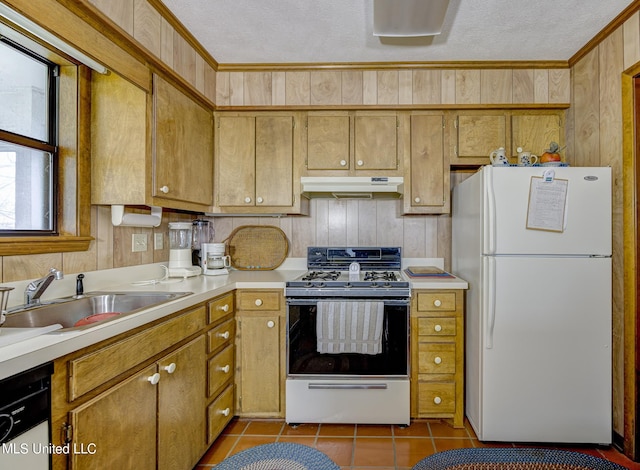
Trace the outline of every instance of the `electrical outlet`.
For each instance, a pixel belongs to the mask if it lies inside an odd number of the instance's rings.
[[[154,250],[162,250],[163,248],[163,233],[155,233],[154,236]]]
[[[142,252],[147,251],[147,234],[132,234],[132,252]]]

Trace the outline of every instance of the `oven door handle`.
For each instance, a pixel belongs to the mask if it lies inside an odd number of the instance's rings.
[[[382,298],[375,298],[373,297],[365,299],[343,297],[337,298],[286,298],[286,303],[289,305],[316,305],[318,301],[356,301],[379,300],[384,302],[385,306],[398,305],[407,305],[411,302],[409,298],[396,299]]]
[[[383,383],[357,384],[358,383],[308,383],[308,389],[313,390],[322,389],[320,390],[337,389],[343,390],[347,389],[370,390],[370,389],[379,390],[388,389],[387,384]]]

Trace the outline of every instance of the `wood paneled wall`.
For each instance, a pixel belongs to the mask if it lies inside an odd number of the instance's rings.
[[[611,166],[613,175],[613,351],[614,430],[621,436],[625,436],[625,384],[624,373],[625,351],[625,298],[624,275],[625,249],[623,237],[624,223],[623,153],[622,77],[626,70],[640,63],[640,16],[637,12],[621,26],[613,31],[592,50],[578,61],[572,68],[572,97],[568,117],[570,123],[567,138],[568,151],[573,155],[573,164],[580,166]]]
[[[487,69],[341,70],[274,71],[216,72],[216,106],[312,106],[407,105],[475,105],[479,106],[523,104],[561,104],[570,102],[570,69],[495,69]]]

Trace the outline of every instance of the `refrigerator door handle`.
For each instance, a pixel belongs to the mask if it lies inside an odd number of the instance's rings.
[[[487,279],[487,294],[485,297],[485,308],[483,309],[485,313],[485,349],[493,349],[493,340],[495,323],[496,307],[496,260],[492,257],[487,257],[485,267],[485,279]]]
[[[484,245],[483,249],[485,254],[495,254],[496,248],[496,202],[493,177],[493,166],[486,166],[486,205],[487,217],[485,226],[484,241]]]

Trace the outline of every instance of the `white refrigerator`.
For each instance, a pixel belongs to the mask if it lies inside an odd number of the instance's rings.
[[[612,439],[611,313],[612,309],[611,258],[611,169],[603,167],[486,167],[454,187],[452,215],[452,268],[455,273],[469,282],[466,300],[465,406],[467,418],[481,441],[538,442],[610,444]]]

